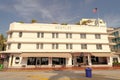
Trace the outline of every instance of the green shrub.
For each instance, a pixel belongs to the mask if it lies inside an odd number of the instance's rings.
[[[113,66],[120,66],[120,63],[116,62],[115,63],[114,61]]]

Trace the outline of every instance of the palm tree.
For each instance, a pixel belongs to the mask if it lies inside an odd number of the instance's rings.
[[[31,23],[37,23],[37,20],[33,19],[32,18]]]
[[[84,22],[83,20],[82,25],[86,25],[94,21],[88,20],[85,21]]]
[[[87,25],[87,21],[83,21],[82,24],[83,25]]]
[[[61,23],[61,25],[67,25],[67,23]]]
[[[52,22],[52,24],[59,24],[56,22]]]
[[[23,21],[19,21],[19,23],[25,23]]]
[[[6,47],[6,43],[4,42],[6,42],[6,38],[2,35],[4,34],[0,34],[0,51],[4,51]]]

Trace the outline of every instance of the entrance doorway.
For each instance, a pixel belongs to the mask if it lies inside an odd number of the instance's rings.
[[[79,56],[77,58],[77,63],[83,63],[83,57]]]
[[[72,65],[77,66],[84,66],[88,65],[88,57],[86,56],[74,56],[72,60]]]

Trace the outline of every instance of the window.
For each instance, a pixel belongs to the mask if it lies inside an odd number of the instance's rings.
[[[16,56],[16,60],[19,60],[21,58],[17,57]]]
[[[95,39],[101,39],[101,35],[99,34],[95,34]]]
[[[44,38],[44,33],[42,32],[38,32],[37,34],[37,38]]]
[[[80,33],[80,38],[85,39],[86,39],[86,34],[82,33],[81,35]]]
[[[115,45],[113,46],[116,51],[118,48],[118,47],[119,46]]]
[[[72,49],[72,44],[66,44],[66,49]]]
[[[12,33],[13,35],[12,31],[10,34],[10,38],[12,38]]]
[[[18,47],[16,48],[20,49],[21,47],[21,43],[18,43]]]
[[[72,38],[72,33],[66,33],[66,38]]]
[[[36,44],[36,49],[39,49],[39,44]]]
[[[43,43],[40,44],[40,49],[43,49]]]
[[[28,57],[27,64],[28,65],[35,65],[36,63],[36,58],[34,57]]]
[[[116,42],[116,38],[111,40],[113,41],[111,42]]]
[[[68,44],[66,44],[66,49],[69,49]]]
[[[87,44],[81,44],[81,49],[87,49]]]
[[[58,47],[59,49],[58,44],[52,44],[52,49],[58,49]]]
[[[118,35],[119,37],[119,32],[117,31],[112,34],[117,37]]]
[[[43,49],[43,43],[39,44],[36,44],[36,49]]]
[[[19,62],[20,58],[18,57],[16,57],[15,60],[15,64],[19,64]]]
[[[22,32],[19,32],[19,37],[22,37]]]
[[[61,58],[53,57],[52,60],[53,67],[55,65],[65,65],[66,63],[66,59],[65,58]]]
[[[48,58],[49,57],[42,57],[41,60],[41,65],[48,65],[48,61],[49,63]]]
[[[52,33],[52,38],[58,38],[58,33]]]
[[[96,49],[102,50],[100,49],[102,49],[102,45],[100,44],[96,44]]]
[[[8,49],[10,49],[11,48],[11,44],[9,43],[8,45]]]
[[[115,39],[114,37],[115,42],[119,42],[118,43],[120,42],[120,37],[116,37]]]

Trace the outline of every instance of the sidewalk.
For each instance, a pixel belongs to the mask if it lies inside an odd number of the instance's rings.
[[[57,68],[59,67],[55,67],[51,68],[11,68],[1,70],[7,72],[5,71],[10,72],[14,71],[12,72],[17,71],[21,71],[19,72],[26,71],[63,71],[70,70],[68,71],[74,70],[72,71],[77,70],[85,70],[86,67],[72,67],[68,68],[64,67]],[[120,67],[92,67],[92,70],[120,70]]]
[[[46,71],[39,71],[35,70],[37,71],[32,71],[30,72],[26,71],[18,72],[14,71],[16,72],[7,72],[9,71],[3,72],[5,71],[1,72],[0,73],[0,80],[120,80],[120,75],[119,77],[120,71],[120,70],[93,70],[92,73],[92,78],[87,78],[85,75],[85,71],[83,70],[71,70],[73,71],[69,70],[64,70],[62,71],[58,70],[60,71],[56,70],[48,71],[50,70]]]

